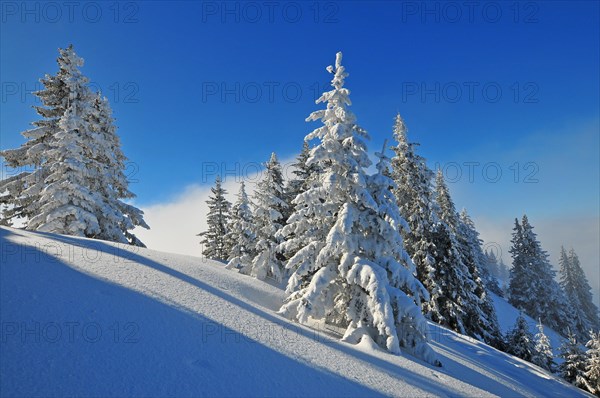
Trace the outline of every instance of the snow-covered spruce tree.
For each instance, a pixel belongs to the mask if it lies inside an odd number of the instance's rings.
[[[429,313],[431,320],[458,332],[462,334],[466,334],[466,330],[464,326],[464,321],[466,313],[463,307],[464,301],[464,297],[470,294],[468,289],[472,288],[472,284],[468,282],[466,278],[467,272],[466,267],[462,264],[459,253],[456,248],[456,242],[454,237],[448,226],[443,223],[439,223],[436,228],[433,238],[436,248],[434,255],[435,266],[434,279],[439,287],[438,293],[431,296],[432,303],[429,307],[438,309],[437,311]]]
[[[555,367],[554,356],[550,342],[544,331],[543,325],[540,320],[537,325],[538,333],[534,337],[535,344],[535,348],[531,362],[549,371],[553,372]]]
[[[586,389],[600,398],[600,332],[592,333],[590,340],[586,344],[587,348],[585,362],[585,372],[583,376],[583,383]]]
[[[143,212],[125,201],[136,197],[128,188],[129,183],[125,174],[127,157],[123,154],[112,115],[112,110],[107,99],[99,93],[93,96],[87,119],[89,124],[90,132],[96,145],[87,148],[88,157],[96,161],[89,166],[93,173],[97,177],[91,180],[91,190],[99,193],[103,199],[103,207],[97,215],[100,231],[96,238],[140,246],[145,246],[131,231],[137,226],[149,228],[143,218]]]
[[[515,218],[515,224],[513,228],[511,243],[509,251],[512,257],[512,266],[510,270],[509,299],[510,303],[517,308],[521,308],[524,303],[529,300],[533,292],[530,291],[529,283],[534,279],[533,270],[529,265],[529,260],[526,249],[523,233],[523,229],[517,218]]]
[[[496,257],[493,251],[489,251],[486,249],[484,250],[484,254],[486,257],[486,266],[490,274],[495,277],[498,278],[500,273],[498,266],[498,262]]]
[[[548,261],[548,254],[543,251],[535,233],[526,216],[523,215],[521,226],[516,219],[510,250],[513,260],[513,266],[510,271],[509,294],[509,302],[515,307],[521,309],[527,314],[535,319],[540,319],[544,324],[565,336],[572,323],[572,314],[567,303],[567,300],[562,290],[554,278],[555,273]]]
[[[233,205],[227,233],[225,237],[226,242],[226,246],[230,248],[228,258],[228,268],[242,268],[250,265],[256,254],[255,252],[256,240],[253,215],[250,206],[250,201],[245,190],[245,183],[241,181],[237,202]]]
[[[1,152],[10,167],[33,167],[33,172],[24,172],[0,183],[0,191],[9,192],[0,201],[11,205],[9,218],[21,217],[26,219],[25,224],[27,229],[89,237],[142,246],[142,242],[128,231],[137,226],[148,228],[140,210],[120,200],[135,197],[127,188],[127,182],[123,172],[125,158],[122,153],[108,102],[89,91],[88,80],[79,69],[84,63],[71,46],[60,52],[58,63],[60,68],[57,76],[47,76],[42,81],[46,89],[35,93],[42,101],[43,107],[36,107],[37,111],[44,119],[34,123],[38,127],[22,134],[29,139],[21,148]]]
[[[573,249],[570,250],[568,256],[565,250],[561,246],[561,253],[559,258],[560,274],[560,284],[568,300],[574,315],[574,326],[576,329],[578,337],[586,341],[589,337],[589,330],[598,330],[600,327],[598,317],[598,309],[593,302],[593,297],[589,283],[581,266],[577,255]]]
[[[498,328],[493,305],[489,302],[483,282],[479,276],[479,266],[469,242],[467,229],[460,220],[441,172],[439,170],[436,176],[436,193],[435,197],[438,216],[440,221],[434,241],[437,249],[436,254],[436,281],[441,288],[442,293],[438,299],[440,310],[445,307],[444,320],[440,323],[444,324],[461,333],[482,339],[491,344],[499,346],[502,339]]]
[[[303,147],[295,162],[292,166],[294,167],[293,173],[295,177],[289,181],[287,190],[292,198],[292,200],[299,194],[307,190],[309,186],[311,177],[314,173],[316,167],[306,165],[307,161],[310,156],[310,147],[308,141],[303,141]]]
[[[103,206],[101,193],[93,190],[92,182],[98,178],[94,160],[88,157],[89,150],[95,143],[87,117],[90,111],[91,94],[87,85],[89,80],[79,70],[84,61],[72,51],[67,51],[65,57],[68,61],[63,65],[69,76],[64,82],[68,93],[66,110],[58,122],[58,129],[48,141],[43,156],[43,166],[48,175],[44,180],[44,186],[37,197],[37,211],[32,214],[27,224],[28,229],[69,235],[95,237],[101,233],[98,219],[99,211]],[[61,63],[63,58],[58,58]]]
[[[486,250],[484,253],[484,268],[487,275],[486,286],[488,290],[496,294],[501,297],[503,297],[504,293],[501,287],[499,280],[501,273],[500,267],[497,259],[494,253]]]
[[[19,218],[23,219],[27,228],[27,220],[39,212],[39,195],[44,186],[44,181],[49,173],[48,166],[45,162],[46,155],[51,148],[49,143],[60,129],[59,122],[66,112],[69,102],[69,89],[66,82],[71,79],[72,69],[77,69],[83,62],[80,58],[76,57],[72,45],[65,49],[59,49],[60,54],[57,60],[59,67],[58,73],[53,76],[47,75],[39,81],[43,84],[44,89],[33,93],[40,99],[42,106],[33,106],[42,119],[31,123],[36,127],[21,133],[27,140],[20,148],[1,151],[0,155],[4,157],[7,166],[20,170],[16,175],[0,181],[0,203],[10,205],[2,217],[8,221]]]
[[[571,248],[569,252],[569,262],[573,269],[577,283],[580,302],[583,308],[583,311],[590,323],[590,327],[588,330],[600,331],[600,323],[598,307],[593,302],[593,296],[591,287],[581,265],[578,257],[573,248]]]
[[[285,195],[288,205],[284,219],[287,221],[294,211],[294,201],[296,197],[309,189],[313,184],[317,182],[317,174],[316,165],[312,164],[307,167],[307,161],[310,156],[310,147],[308,141],[303,141],[303,147],[294,164],[292,165],[294,169],[292,173],[296,176],[287,182],[285,189]],[[277,249],[287,261],[296,254],[298,247],[290,245],[287,246],[283,245]],[[278,238],[282,241],[290,240],[292,236],[285,233],[283,227],[278,233]]]
[[[393,191],[398,201],[398,207],[403,218],[407,221],[409,228],[401,230],[405,247],[416,267],[417,277],[426,288],[430,296],[430,300],[423,301],[422,305],[423,311],[430,319],[442,319],[443,317],[438,306],[438,298],[441,291],[434,278],[435,260],[434,255],[436,248],[433,242],[433,237],[438,219],[434,209],[431,182],[434,173],[428,168],[424,159],[415,153],[415,147],[419,144],[409,143],[407,139],[407,128],[401,116],[397,113],[394,124],[393,136],[397,144],[391,148],[395,154],[391,161],[391,176],[396,185]]]
[[[211,190],[212,194],[206,202],[208,206],[208,213],[206,217],[207,223],[207,230],[197,235],[202,237],[201,244],[203,248],[202,254],[208,258],[219,261],[226,261],[229,256],[229,250],[226,238],[228,225],[229,221],[231,204],[227,200],[225,196],[227,192],[222,186],[221,178],[218,175],[215,180],[215,185]]]
[[[386,270],[389,285],[387,289],[390,296],[392,307],[395,313],[397,335],[400,340],[400,347],[417,357],[428,358],[430,362],[435,362],[432,352],[425,342],[428,329],[426,321],[419,308],[422,299],[429,300],[429,294],[423,285],[415,278],[416,269],[404,247],[402,236],[402,231],[408,231],[409,227],[406,221],[401,216],[393,190],[396,186],[394,182],[390,177],[390,160],[385,154],[386,142],[381,151],[374,154],[380,159],[376,165],[377,172],[373,175],[367,177],[367,186],[378,208],[377,214],[373,214],[367,220],[369,227],[365,235],[372,238],[361,241],[366,258],[371,258]],[[346,340],[350,340],[352,335],[347,333]],[[352,341],[358,343],[358,339]]]
[[[559,349],[559,357],[564,360],[559,366],[559,370],[560,374],[565,380],[574,385],[581,388],[585,388],[585,373],[586,357],[577,340],[575,335],[569,329],[567,338]]]
[[[503,290],[504,296],[507,297],[510,277],[510,270],[509,266],[506,265],[501,257],[498,261],[498,265],[500,273],[501,286]]]
[[[512,330],[509,331],[506,336],[506,352],[524,360],[531,362],[535,352],[535,344],[533,336],[529,330],[529,325],[521,313],[520,313]]]
[[[591,329],[591,324],[583,310],[583,306],[580,300],[579,288],[579,284],[573,264],[570,260],[565,249],[561,245],[561,250],[559,258],[560,285],[568,300],[570,305],[571,311],[573,315],[573,332],[578,338],[587,339],[589,330]]]
[[[465,209],[463,209],[459,217],[458,238],[463,259],[469,270],[470,276],[476,286],[473,292],[478,301],[476,305],[472,305],[467,315],[471,321],[470,323],[473,334],[481,336],[487,343],[497,347],[501,347],[503,342],[494,306],[486,288],[488,280],[492,277],[485,271],[485,258],[481,245],[482,241],[479,238],[479,232],[476,230],[475,225]]]
[[[376,190],[380,194],[385,190],[379,184],[388,184],[381,172],[371,180],[364,171],[370,163],[366,150],[367,133],[356,124],[356,118],[349,108],[349,91],[343,87],[347,74],[341,63],[343,54],[337,53],[335,66],[326,68],[333,75],[332,90],[323,94],[316,103],[326,103],[326,109],[313,112],[306,121],[320,120],[323,124],[307,136],[306,140],[319,139],[318,145],[311,150],[307,165],[316,164],[321,171],[318,182],[294,200],[295,210],[283,232],[291,238],[281,246],[299,247],[295,255],[287,261],[287,267],[294,271],[289,280],[286,292],[288,296],[279,313],[305,324],[311,319],[324,321],[346,329],[344,337],[348,342],[371,338],[379,345],[394,353],[400,353],[401,346],[407,344],[406,349],[433,364],[439,364],[426,339],[426,326],[411,291],[402,289],[416,285],[410,271],[402,265],[408,258],[402,255],[402,240],[399,234],[400,220],[393,221],[394,210],[391,203],[374,193],[374,184],[378,186]],[[378,204],[374,195],[383,201]]]
[[[437,225],[433,240],[436,248],[435,257],[435,273],[434,278],[442,291],[437,298],[438,304],[442,318],[438,319],[432,315],[432,320],[448,327],[462,334],[468,334],[464,323],[467,313],[465,306],[470,306],[476,299],[472,292],[476,286],[469,276],[469,271],[463,261],[459,249],[459,245],[457,241],[456,228],[458,224],[458,216],[441,172],[436,173],[435,199],[436,213],[440,221]]]
[[[288,206],[285,199],[282,170],[276,154],[272,153],[270,160],[266,163],[263,177],[257,185],[254,200],[255,204],[254,217],[254,222],[256,234],[256,255],[250,264],[239,271],[261,280],[272,278],[279,282],[283,281],[283,256],[278,251],[277,246],[281,241],[278,234],[285,224],[284,214]]]
[[[315,165],[307,166],[307,161],[310,156],[310,147],[308,142],[304,140],[303,147],[294,164],[292,164],[294,177],[288,181],[285,188],[286,202],[289,204],[284,215],[286,221],[293,212],[294,208],[291,204],[298,195],[306,191],[315,180],[317,171]]]

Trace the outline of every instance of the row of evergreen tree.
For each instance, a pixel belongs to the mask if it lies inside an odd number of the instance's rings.
[[[535,319],[540,319],[542,323],[550,327],[565,337],[572,331],[580,340],[585,341],[590,337],[590,331],[600,330],[600,321],[598,315],[598,308],[594,305],[591,287],[588,282],[577,255],[573,249],[568,254],[562,247],[559,261],[560,271],[560,281],[556,281],[556,273],[549,261],[548,255],[543,249],[527,217],[523,216],[521,223],[516,219],[511,242],[510,252],[513,259],[509,277],[508,298],[510,303],[530,316]]]
[[[392,159],[386,157],[386,143],[379,154],[375,174],[367,175],[366,136],[349,109],[349,92],[343,85],[346,75],[339,53],[334,67],[326,69],[334,75],[331,91],[324,93],[318,102],[326,103],[326,109],[312,113],[306,121],[320,120],[323,124],[306,137],[303,148],[294,165],[294,178],[285,182],[277,155],[272,153],[251,201],[243,181],[233,207],[227,200],[219,177],[208,201],[207,231],[201,232],[204,256],[226,262],[228,267],[260,279],[270,278],[287,284],[288,298],[279,312],[302,323],[313,317],[342,328],[345,341],[359,341],[365,334],[392,351],[398,350],[382,316],[387,305],[394,318],[401,348],[426,342],[426,332],[406,336],[406,331],[422,324],[422,318],[414,313],[416,305],[426,317],[440,324],[506,350],[510,345],[500,331],[488,290],[504,296],[499,280],[503,281],[512,304],[566,335],[570,327],[585,337],[598,324],[594,321],[575,323],[575,313],[569,305],[570,296],[554,279],[554,273],[525,215],[513,240],[513,267],[511,271],[491,253],[483,251],[478,232],[466,211],[457,212],[442,174],[432,172],[415,149],[419,144],[408,142],[406,125],[400,115],[396,116],[392,135],[395,141]],[[358,272],[368,275],[379,290],[383,284],[387,293],[368,289]],[[587,290],[591,313],[594,309],[588,283]],[[411,351],[422,356],[426,348]],[[581,280],[573,291],[581,291]],[[578,277],[585,277],[579,266]]]
[[[591,289],[577,255],[572,248],[568,254],[562,246],[559,259],[559,282],[555,278],[555,272],[549,262],[547,253],[543,251],[531,224],[525,215],[520,222],[516,219],[512,238],[510,252],[514,263],[510,270],[507,294],[510,303],[538,321],[538,333],[533,337],[529,331],[529,327],[524,317],[519,316],[514,328],[506,335],[506,352],[533,363],[550,371],[558,372],[565,380],[600,397],[600,322],[597,308],[594,303]],[[559,350],[558,355],[554,355],[548,339],[543,330],[543,323],[566,337]],[[586,342],[587,351],[584,353],[578,341]],[[557,368],[554,357],[559,357],[562,361]],[[493,263],[493,257],[488,263]]]
[[[558,354],[554,355],[550,342],[544,331],[543,325],[541,321],[537,324],[538,332],[534,337],[530,331],[526,319],[520,314],[516,321],[514,328],[507,333],[506,337],[507,347],[506,352],[537,365],[549,371],[557,373],[567,381],[576,386],[600,397],[600,332],[591,332],[584,351],[575,334],[569,331],[567,338],[561,346]],[[556,358],[560,358],[560,365],[557,364]]]
[[[592,289],[582,268],[578,256],[572,247],[568,252],[561,246],[558,264],[559,268],[557,284],[555,271],[549,262],[547,253],[541,249],[541,244],[538,240],[528,219],[525,215],[520,223],[516,219],[510,251],[513,258],[513,266],[511,270],[490,251],[484,253],[486,260],[485,265],[491,277],[487,281],[487,288],[502,297],[507,297],[510,303],[532,317],[539,319],[566,337],[572,332],[582,341],[586,341],[590,336],[590,331],[600,330],[600,322],[598,308],[594,303]]]
[[[358,124],[350,108],[349,92],[344,86],[346,74],[339,52],[335,65],[326,69],[333,74],[331,91],[325,92],[317,102],[326,104],[326,108],[312,113],[306,121],[321,121],[322,125],[306,136],[304,146],[295,164],[295,177],[285,182],[276,154],[272,155],[256,188],[252,204],[242,183],[235,205],[228,203],[221,180],[217,179],[208,203],[207,230],[202,233],[203,255],[228,262],[228,266],[260,279],[272,278],[286,283],[288,298],[279,312],[304,324],[310,318],[322,320],[341,329],[345,341],[357,341],[366,336],[393,352],[403,349],[434,362],[433,353],[426,343],[427,328],[423,314],[440,324],[498,346],[502,346],[502,337],[486,285],[492,277],[484,265],[487,260],[473,222],[465,211],[457,212],[441,172],[434,174],[415,150],[417,144],[408,142],[406,125],[400,115],[396,116],[393,132],[393,158],[386,157],[386,143],[377,156],[376,172],[370,176],[366,171],[371,163],[367,154],[367,134]]]
[[[149,229],[143,218],[143,212],[126,202],[136,196],[128,188],[128,183],[125,173],[127,159],[122,152],[110,106],[106,98],[90,89],[89,80],[80,70],[84,61],[70,47],[59,50],[60,55],[57,60],[60,70],[54,75],[46,75],[41,81],[45,89],[35,93],[43,105],[34,107],[42,119],[33,123],[35,128],[21,133],[27,140],[20,148],[0,151],[7,167],[15,169],[15,174],[0,181],[0,206],[2,210],[0,224],[11,225],[15,219],[21,221],[26,229],[93,238],[141,246],[144,244],[131,232],[137,225]]]

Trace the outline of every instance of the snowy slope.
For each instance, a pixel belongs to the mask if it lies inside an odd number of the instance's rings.
[[[220,264],[193,257],[170,254],[98,241],[0,228],[1,251],[0,284],[1,349],[0,356],[0,396],[266,396],[505,396],[586,396],[582,392],[558,380],[534,366],[499,352],[483,344],[432,325],[432,341],[445,367],[437,369],[410,357],[393,356],[366,343],[356,346],[345,344],[327,332],[309,329],[287,321],[275,313],[283,296],[281,290],[270,285],[224,269]]]
[[[519,315],[519,311],[505,300],[505,299],[490,292],[495,307],[500,327],[503,333],[505,333],[514,328],[516,320]],[[558,349],[565,339],[552,329],[548,327],[544,327],[544,333],[548,336],[555,355],[558,353]],[[537,320],[535,320],[523,313],[523,315],[529,325],[529,329],[534,336],[538,332],[537,327]]]

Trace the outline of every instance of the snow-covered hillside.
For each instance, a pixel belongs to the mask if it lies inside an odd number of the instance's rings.
[[[504,333],[514,328],[517,319],[519,315],[519,311],[511,305],[505,299],[490,292],[495,308],[501,330]],[[565,339],[552,329],[545,326],[544,332],[549,339],[555,355],[558,354],[559,347],[561,346]],[[525,314],[522,315],[528,323],[530,332],[534,335],[538,333],[537,324],[538,322]],[[562,361],[559,357],[554,359],[558,363]]]
[[[290,322],[275,313],[283,297],[283,291],[268,284],[224,269],[223,265],[199,258],[171,254],[99,241],[31,232],[1,227],[0,232],[1,245],[0,290],[1,319],[0,396],[319,396],[546,396],[586,396],[583,392],[532,365],[502,353],[481,343],[431,324],[431,340],[444,365],[437,369],[409,356],[394,356],[364,343],[356,347],[341,342],[330,331],[309,329]],[[508,312],[508,308],[498,308],[499,317]]]

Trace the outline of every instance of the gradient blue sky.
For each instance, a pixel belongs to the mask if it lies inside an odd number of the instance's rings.
[[[347,81],[359,123],[372,134],[372,152],[390,135],[394,115],[399,110],[408,124],[410,138],[421,143],[421,152],[432,166],[444,166],[458,207],[467,206],[487,240],[508,241],[513,218],[527,212],[554,257],[560,243],[575,247],[592,272],[598,265],[600,72],[598,2],[474,2],[471,9],[462,2],[219,2],[80,2],[72,9],[63,3],[3,2],[1,8],[0,68],[2,87],[0,127],[2,148],[16,147],[24,141],[19,133],[38,117],[30,107],[37,101],[30,93],[44,73],[56,73],[57,48],[71,44],[86,61],[83,71],[111,101],[126,155],[136,164],[131,169],[138,206],[149,207],[176,201],[189,186],[213,179],[205,171],[215,163],[230,170],[265,161],[273,150],[286,160],[298,153],[303,137],[315,127],[303,121],[317,107],[313,100],[331,78],[324,68],[333,62],[337,50],[344,52],[344,63],[350,75]],[[234,89],[239,84],[239,103],[231,93],[221,99],[221,85]],[[471,181],[467,162],[478,162]],[[591,283],[598,287],[600,275],[594,274]],[[160,240],[161,227],[155,228],[155,239]],[[271,99],[268,86],[275,87]]]

